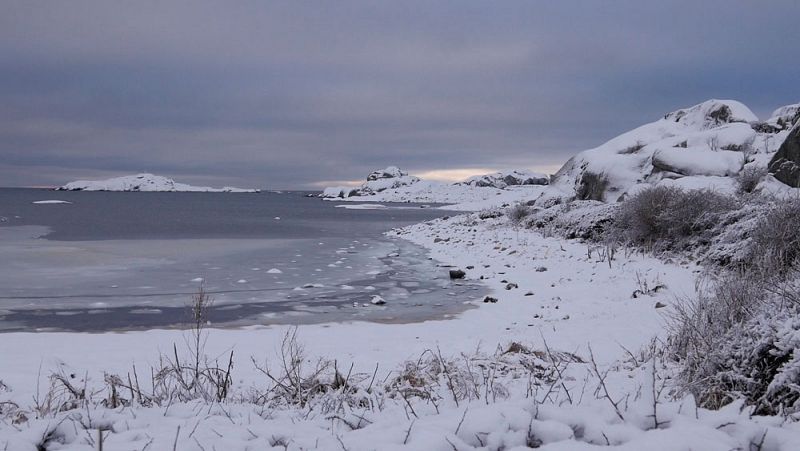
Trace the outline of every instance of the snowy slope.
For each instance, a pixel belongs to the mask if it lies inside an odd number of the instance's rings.
[[[76,191],[113,191],[170,192],[225,192],[248,193],[258,192],[260,190],[252,189],[245,189],[230,187],[216,188],[196,186],[189,185],[176,182],[172,179],[147,173],[142,174],[117,177],[104,180],[92,181],[81,180],[68,183],[57,190]]]

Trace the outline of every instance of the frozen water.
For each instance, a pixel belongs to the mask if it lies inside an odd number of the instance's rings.
[[[60,329],[73,330],[104,330],[176,326],[188,320],[187,304],[201,283],[214,300],[211,315],[214,325],[236,325],[363,320],[378,321],[415,321],[446,316],[465,309],[463,302],[480,296],[466,286],[454,286],[449,280],[446,268],[437,267],[424,249],[406,241],[382,236],[388,228],[443,215],[448,212],[426,209],[349,210],[336,208],[331,203],[292,195],[250,194],[246,196],[178,193],[63,193],[81,215],[64,215],[64,209],[36,209],[25,196],[41,197],[41,190],[0,190],[0,213],[11,217],[19,211],[20,220],[4,223],[0,230],[0,251],[8,263],[0,273],[0,330]],[[169,212],[181,208],[199,224],[185,225],[183,235],[175,235],[176,230],[154,227],[145,240],[136,230],[150,227],[154,214],[170,223]],[[105,202],[116,202],[116,196],[150,202],[152,211],[143,217],[144,208],[111,213],[104,210]],[[233,196],[245,203],[232,211],[219,211],[210,215],[192,214],[195,209],[226,209],[214,202],[214,195],[226,203]],[[354,304],[368,304],[375,295],[388,301],[382,308],[352,308]],[[241,216],[250,217],[250,222],[262,222],[262,229],[243,229]],[[433,287],[445,286],[457,294],[441,303],[443,298]],[[197,206],[184,204],[184,195],[203,200]],[[230,228],[216,222],[227,214],[232,217]],[[127,223],[120,231],[112,228],[127,216]],[[270,228],[290,226],[286,234]],[[280,210],[282,221],[272,219]],[[207,216],[213,224],[202,222]],[[299,237],[296,230],[305,228]]]

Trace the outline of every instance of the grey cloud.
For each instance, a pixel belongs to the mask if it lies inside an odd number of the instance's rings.
[[[0,17],[0,185],[62,183],[84,173],[92,177],[144,170],[173,175],[186,181],[288,188],[312,187],[316,181],[356,179],[378,166],[397,163],[413,171],[470,167],[552,166],[619,133],[675,109],[713,97],[741,99],[762,116],[779,105],[800,100],[796,82],[800,77],[797,46],[791,42],[799,5],[792,1],[761,3],[744,1],[592,2],[353,2],[193,2],[9,1]]]

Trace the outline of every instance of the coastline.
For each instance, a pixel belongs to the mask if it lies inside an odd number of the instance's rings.
[[[484,281],[496,303],[468,300],[478,306],[449,319],[407,324],[353,322],[300,326],[295,331],[309,363],[319,358],[330,359],[363,384],[371,378],[389,384],[415,363],[427,362],[425,356],[438,353],[477,370],[487,397],[451,402],[446,380],[439,379],[440,406],[420,399],[412,403],[390,395],[389,385],[370,395],[384,407],[347,408],[333,416],[320,407],[283,406],[269,409],[246,401],[207,404],[199,400],[164,407],[106,408],[96,406],[87,411],[96,421],[114,425],[104,449],[138,449],[150,443],[158,449],[171,446],[182,431],[192,430],[193,440],[185,436],[177,449],[202,449],[204,443],[224,443],[227,449],[248,449],[254,439],[276,444],[288,443],[286,449],[335,449],[344,443],[347,450],[394,449],[450,449],[448,442],[457,443],[456,449],[482,449],[474,436],[487,433],[500,448],[523,444],[531,432],[555,449],[582,449],[609,443],[628,449],[682,449],[702,439],[714,449],[728,449],[766,427],[773,438],[789,448],[797,443],[796,430],[751,416],[736,403],[717,412],[697,408],[691,399],[655,400],[672,426],[664,431],[647,426],[651,400],[637,396],[626,403],[623,422],[604,398],[590,395],[567,403],[571,393],[585,392],[587,383],[594,383],[590,362],[602,371],[604,384],[616,394],[641,392],[651,374],[654,381],[664,376],[648,373],[646,361],[630,363],[628,354],[646,356],[648,343],[663,335],[670,300],[693,290],[698,268],[692,263],[669,264],[642,254],[621,255],[609,264],[588,252],[586,243],[544,236],[537,231],[512,229],[503,218],[480,219],[480,214],[470,213],[425,222],[386,232],[426,248],[432,258],[465,270],[468,278]],[[186,331],[154,330],[107,334],[57,333],[4,333],[0,353],[14,361],[13,370],[2,378],[8,388],[2,399],[22,405],[40,394],[34,379],[46,384],[48,371],[72,375],[104,397],[100,387],[106,374],[129,374],[133,364],[141,369],[158,365],[159,356],[186,342]],[[267,382],[255,362],[279,362],[281,341],[295,329],[291,325],[235,329],[210,329],[205,354],[219,359],[234,351],[236,374],[231,390],[242,395]],[[555,392],[545,384],[532,391],[523,369],[534,363],[545,368],[553,354],[575,358],[560,370],[561,386]],[[46,431],[67,412],[47,419],[28,421],[22,429],[0,425],[0,439],[22,449]],[[666,285],[667,289],[646,297],[631,296],[643,279]],[[721,431],[717,426],[727,422],[735,425]],[[575,427],[584,432],[577,438]]]

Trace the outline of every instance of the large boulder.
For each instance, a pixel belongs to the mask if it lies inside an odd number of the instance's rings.
[[[778,180],[785,184],[795,188],[800,187],[800,122],[794,126],[794,127],[778,150],[770,161],[768,167],[769,171]]]
[[[735,100],[711,100],[666,114],[660,119],[620,135],[597,147],[579,153],[569,160],[551,179],[549,192],[543,193],[545,199],[561,197],[613,202],[623,198],[628,191],[638,186],[691,177],[695,185],[710,184],[720,177],[734,177],[740,172],[743,164],[762,157],[754,154],[774,152],[771,142],[751,125],[759,119],[745,106]],[[778,112],[782,115],[792,114],[790,109]],[[765,166],[767,161],[759,160],[760,166]]]

